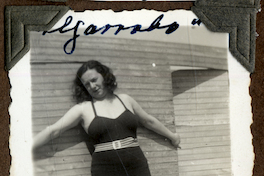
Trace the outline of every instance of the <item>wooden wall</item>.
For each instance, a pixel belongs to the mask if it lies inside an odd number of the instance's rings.
[[[229,123],[229,93],[228,72],[221,70],[180,70],[172,73],[174,97],[173,99],[174,105],[175,119],[177,131],[181,134],[182,140],[181,145],[182,149],[178,151],[179,176],[231,176],[231,170],[230,134]]]
[[[157,118],[169,128],[175,131],[172,80],[170,66],[174,65],[193,66],[197,66],[216,69],[227,69],[226,50],[219,48],[214,48],[199,46],[192,46],[180,44],[171,44],[160,42],[142,41],[111,38],[95,37],[88,37],[78,38],[76,49],[72,55],[67,55],[63,53],[63,44],[72,36],[63,36],[55,34],[49,34],[42,36],[32,32],[31,39],[31,59],[32,81],[32,107],[33,133],[35,134],[42,130],[48,125],[53,123],[59,119],[74,103],[72,99],[72,81],[79,66],[84,62],[90,59],[95,59],[100,61],[112,68],[117,77],[118,85],[117,93],[126,93],[134,97],[147,112],[153,115]],[[81,127],[77,127],[64,133],[58,138],[41,148],[35,158],[35,175],[61,175],[65,176],[90,175],[90,169],[91,157],[87,148],[87,136]],[[139,128],[138,133],[139,142],[149,162],[152,176],[169,175],[175,176],[179,174],[178,163],[178,155],[176,150],[164,138],[153,133],[143,128]],[[184,139],[185,134],[181,134]]]

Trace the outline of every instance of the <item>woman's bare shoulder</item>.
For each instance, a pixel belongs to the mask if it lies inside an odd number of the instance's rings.
[[[76,106],[83,109],[83,108],[87,109],[88,107],[88,109],[92,108],[92,106],[91,101],[86,101],[79,103],[74,106]]]
[[[126,94],[117,94],[117,96],[123,100],[130,101],[132,100],[130,99],[133,99],[130,95]]]
[[[83,114],[83,110],[86,109],[88,109],[88,111],[91,107],[91,102],[89,101],[86,101],[76,104],[73,106],[71,108],[72,111],[76,111],[77,112]]]
[[[94,112],[93,111],[95,110],[93,110],[91,101],[85,101],[81,103],[75,105],[76,107],[77,108],[78,108],[81,113],[82,118],[85,119],[89,119],[93,117],[94,116]]]
[[[133,99],[134,98],[127,94],[118,94],[118,95],[121,99],[122,101],[127,103],[128,104],[132,105],[135,104],[135,100]]]
[[[76,104],[78,105],[82,105],[80,106],[86,105],[90,106],[91,105],[91,101],[84,101],[83,102]]]

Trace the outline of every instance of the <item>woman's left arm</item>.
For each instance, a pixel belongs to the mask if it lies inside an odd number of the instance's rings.
[[[172,143],[175,147],[179,147],[180,139],[180,138],[179,134],[171,132],[171,131],[162,124],[159,120],[145,112],[141,107],[133,98],[128,96],[128,98],[131,104],[135,114],[139,116],[140,123],[146,127],[147,128],[169,139],[170,139]]]

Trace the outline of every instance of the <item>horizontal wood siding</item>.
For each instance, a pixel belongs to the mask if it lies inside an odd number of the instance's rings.
[[[229,102],[228,75],[227,71],[213,70],[180,70],[172,73],[173,87],[173,92],[174,96],[173,100],[174,106],[175,120],[177,132],[181,134],[181,145],[182,149],[178,151],[179,176],[216,176],[220,175],[231,176],[231,161],[230,140],[229,117]]]
[[[150,114],[157,118],[171,130],[175,131],[174,117],[172,81],[170,67],[174,65],[201,66],[210,68],[227,69],[226,52],[223,48],[215,48],[158,42],[96,37],[83,38],[78,38],[76,49],[72,55],[66,55],[63,51],[63,45],[71,36],[52,35],[40,36],[33,32],[31,38],[32,102],[33,133],[36,134],[42,130],[47,126],[55,122],[71,107],[75,104],[72,98],[72,82],[77,70],[83,62],[92,59],[98,60],[107,65],[112,69],[117,78],[118,84],[117,93],[127,93],[137,100],[142,107]],[[55,139],[43,147],[36,157],[35,168],[35,175],[51,175],[62,176],[90,175],[91,156],[89,155],[87,136],[81,127],[79,126],[62,134],[59,138]],[[177,152],[164,138],[144,128],[140,127],[138,131],[139,144],[148,160],[152,176],[171,175],[175,176],[179,174]],[[190,52],[190,47],[193,52]]]
[[[32,48],[34,59],[32,62],[63,62],[67,61],[82,62],[92,59],[104,61],[104,63],[108,63],[113,69],[119,64],[123,64],[120,70],[133,69],[125,75],[132,73],[136,74],[135,71],[139,70],[152,71],[152,63],[154,63],[158,66],[157,69],[170,65],[202,67],[227,70],[227,49],[215,47],[204,46],[175,43],[151,41],[143,41],[130,39],[126,39],[89,36],[81,36],[77,38],[75,50],[72,54],[68,55],[64,53],[63,49],[65,42],[72,38],[72,35],[48,34],[43,36],[38,33],[32,32],[32,37],[35,36],[34,39],[41,40],[41,42],[34,42],[34,48]],[[72,43],[67,46],[71,49]]]

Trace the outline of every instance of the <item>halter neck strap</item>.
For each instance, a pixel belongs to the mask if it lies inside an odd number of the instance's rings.
[[[97,116],[97,114],[94,104],[93,99],[91,102],[92,106],[95,116]],[[119,100],[122,104],[127,111],[127,108],[121,99],[115,94],[114,94]]]
[[[121,99],[115,94],[114,94],[120,101],[122,103],[126,110],[127,110],[127,108]]]
[[[93,109],[95,116],[97,116],[97,112],[96,111],[93,100],[91,101]]]

